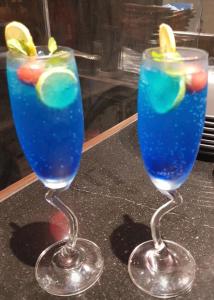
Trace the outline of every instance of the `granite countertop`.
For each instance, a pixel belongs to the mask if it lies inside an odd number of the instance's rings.
[[[129,277],[127,269],[127,260],[135,246],[151,238],[149,225],[150,219],[155,210],[164,202],[163,198],[151,183],[144,170],[137,143],[135,123],[85,153],[82,158],[80,170],[72,185],[71,189],[62,194],[63,201],[75,211],[79,221],[79,236],[93,241],[101,247],[105,262],[105,267],[101,279],[97,284],[80,296],[64,297],[63,299],[77,299],[88,300],[105,299],[109,300],[130,299],[149,300],[154,298],[143,293],[134,286]],[[66,224],[57,211],[44,201],[45,189],[40,182],[35,182],[1,203],[0,210],[0,300],[42,300],[57,299],[57,297],[49,295],[38,286],[34,276],[34,266],[37,258],[41,251],[48,245],[65,234]],[[197,263],[197,275],[191,293],[175,299],[198,300],[210,300],[214,299],[214,202],[214,178],[212,174],[214,167],[212,162],[197,161],[193,171],[189,178],[180,190],[184,199],[184,205],[164,217],[162,224],[163,237],[179,243],[191,251]]]

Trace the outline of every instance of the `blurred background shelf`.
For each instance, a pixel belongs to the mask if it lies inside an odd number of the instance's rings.
[[[131,0],[40,0],[35,1],[23,0],[0,0],[0,52],[5,52],[4,31],[5,24],[13,20],[21,21],[28,26],[32,33],[36,44],[46,44],[50,34],[54,36],[59,44],[67,45],[75,49],[81,84],[85,117],[85,133],[86,141],[127,118],[136,112],[136,104],[138,73],[142,52],[145,48],[158,45],[158,27],[160,23],[165,22],[171,25],[176,32],[177,45],[197,47],[208,50],[210,64],[214,66],[214,9],[213,0],[202,1],[198,0],[187,1]],[[0,180],[0,190],[19,179],[29,174],[31,170],[25,159],[17,140],[11,114],[8,96],[5,68],[5,57],[0,56]],[[179,5],[184,2],[187,4],[188,9],[181,10]],[[175,7],[165,7],[168,3]]]

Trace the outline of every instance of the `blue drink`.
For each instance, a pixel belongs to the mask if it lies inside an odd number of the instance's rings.
[[[35,276],[40,286],[47,292],[56,296],[68,296],[80,294],[96,283],[102,273],[103,267],[103,260],[100,249],[97,245],[89,240],[78,237],[78,222],[77,218],[67,205],[62,202],[59,195],[62,190],[68,189],[77,172],[81,157],[84,135],[83,115],[82,104],[78,74],[73,52],[70,48],[57,47],[53,38],[48,40],[48,47],[35,47],[31,36],[28,30],[22,23],[12,22],[7,25],[6,34],[10,50],[7,57],[7,71],[9,91],[14,121],[19,139],[24,152],[32,168],[42,182],[48,189],[45,195],[47,202],[59,210],[68,221],[69,228],[66,233],[67,238],[56,242],[44,250],[39,256],[35,266]]]
[[[203,66],[203,62],[199,62],[197,66],[193,66],[190,62],[181,62],[173,64],[168,62],[163,63],[146,60],[142,64],[140,72],[138,103],[138,133],[141,150],[146,169],[156,187],[162,190],[175,190],[184,182],[191,171],[197,155],[200,140],[203,129],[205,114],[207,89],[206,72],[206,66]]]
[[[28,57],[19,58],[12,54],[8,55],[7,71],[9,91],[13,115],[18,136],[20,142],[26,157],[33,170],[47,187],[55,189],[69,186],[77,172],[80,160],[84,135],[83,117],[81,97],[80,89],[77,70],[73,54],[69,49],[56,56],[49,59],[41,57],[32,59]]]
[[[154,212],[150,222],[152,239],[137,246],[133,251],[129,259],[128,269],[131,278],[136,286],[150,295],[160,298],[169,298],[177,296],[190,290],[195,277],[196,267],[195,261],[190,252],[180,245],[170,240],[164,241],[161,236],[160,226],[163,216],[183,203],[183,199],[177,189],[186,180],[192,169],[198,150],[204,122],[205,114],[207,87],[207,78],[208,56],[206,52],[198,49],[188,48],[176,48],[173,31],[167,24],[161,24],[159,28],[160,48],[149,49],[144,52],[140,72],[138,100],[138,134],[141,151],[146,170],[155,186],[169,199]]]

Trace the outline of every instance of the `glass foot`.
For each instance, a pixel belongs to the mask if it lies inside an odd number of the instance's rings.
[[[79,294],[85,291],[95,284],[100,277],[102,273],[104,262],[101,253],[100,248],[94,243],[88,240],[78,238],[76,244],[75,249],[78,254],[77,259],[75,256],[75,264],[71,267],[63,267],[58,264],[56,257],[61,249],[67,242],[63,240],[53,244],[42,252],[37,261],[35,268],[35,272],[36,278],[40,286],[49,293],[54,295],[61,296],[67,296]]]
[[[147,241],[136,247],[129,258],[128,269],[131,279],[138,288],[150,295],[160,298],[169,298],[177,296],[190,290],[195,277],[196,266],[195,261],[191,254],[184,248],[178,244],[171,241],[164,241],[166,245],[165,251],[164,249],[159,255],[154,248],[154,241]]]

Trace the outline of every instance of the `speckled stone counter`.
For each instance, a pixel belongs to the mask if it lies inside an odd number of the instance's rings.
[[[127,270],[127,261],[130,253],[136,245],[150,238],[149,221],[154,211],[163,203],[164,199],[156,190],[145,173],[139,152],[136,135],[135,123],[88,151],[83,156],[79,172],[70,190],[62,194],[62,200],[75,211],[79,221],[80,236],[94,241],[101,247],[105,262],[104,272],[99,282],[89,290],[80,296],[66,297],[62,299],[88,299],[93,300],[100,299],[117,300],[122,299],[127,300],[132,299],[149,300],[153,298],[139,291],[130,280]],[[44,199],[45,189],[40,182],[36,182],[6,200],[0,204],[0,300],[43,300],[56,299],[57,297],[49,295],[39,288],[34,276],[34,267],[36,259],[44,248],[62,235],[66,224],[55,209],[46,203]],[[214,300],[214,178],[212,174],[214,168],[214,164],[210,162],[197,161],[193,171],[190,177],[180,190],[184,198],[184,205],[166,216],[162,223],[162,231],[165,238],[174,240],[190,250],[194,256],[198,267],[197,274],[191,293],[177,298],[190,300]]]

